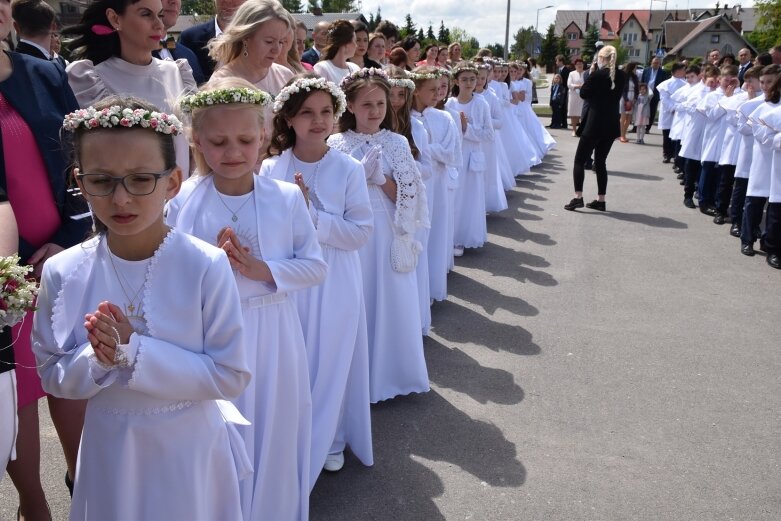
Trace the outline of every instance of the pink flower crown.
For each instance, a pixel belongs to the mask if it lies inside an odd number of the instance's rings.
[[[124,127],[128,128],[135,127],[148,128],[167,135],[180,135],[183,131],[183,126],[181,122],[176,116],[160,112],[137,109],[125,108],[115,105],[101,110],[90,107],[78,110],[66,115],[63,122],[63,129],[73,132],[79,129],[88,130],[102,128]]]

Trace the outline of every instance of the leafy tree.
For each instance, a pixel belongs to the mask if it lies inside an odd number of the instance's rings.
[[[781,16],[781,0],[755,0],[754,5],[755,12],[759,15],[755,29],[748,37],[749,42],[756,47],[759,52],[764,52],[776,45],[781,44]]]
[[[462,52],[462,58],[469,59],[475,56],[480,47],[479,41],[463,29],[458,27],[454,27],[449,30],[451,41],[456,41],[460,43]]]
[[[504,47],[503,45],[498,43],[493,43],[495,44],[488,45],[486,48],[490,50],[492,52],[492,56],[495,57],[500,58],[504,56]]]
[[[321,0],[321,5],[323,12],[334,13],[354,12],[358,10],[355,0]]]
[[[441,21],[439,30],[437,38],[438,41],[446,45],[451,43],[450,31],[444,25],[444,21]]]
[[[310,12],[314,12],[314,10],[319,8],[320,6],[318,2],[318,0],[308,0],[308,6],[307,10]]]
[[[568,43],[565,37],[563,35],[557,38],[558,42],[558,53],[564,56],[565,63],[569,62],[568,61],[569,52]]]
[[[594,54],[596,51],[596,44],[599,39],[599,30],[597,24],[592,24],[587,30],[584,36],[584,41],[581,50],[581,57],[585,63],[590,63],[593,59]]]
[[[617,39],[610,42],[609,44],[615,47],[616,51],[616,65],[619,66],[624,64],[628,62],[629,52],[628,54],[628,49],[621,44],[621,40]]]
[[[367,22],[367,26],[370,33],[374,31],[374,29],[376,26],[376,22],[374,18],[374,14],[372,13],[371,13]]]
[[[426,39],[432,42],[436,41],[436,37],[433,31],[433,28],[431,24],[429,24],[426,34]]]
[[[513,42],[510,48],[510,52],[514,57],[518,58],[522,56],[522,54],[532,54],[534,49],[534,39],[535,31],[533,25],[525,28],[520,28],[513,37]]]
[[[186,15],[197,15],[207,18],[216,14],[215,4],[214,4],[213,0],[182,0],[181,14]]]
[[[304,7],[301,0],[281,0],[283,7],[287,10],[292,13],[297,13],[302,12]]]
[[[424,32],[422,28],[419,28],[416,37],[418,40],[418,41],[422,42],[425,40],[425,36]]]
[[[411,15],[408,13],[405,17],[405,24],[400,30],[400,35],[402,39],[408,36],[415,36],[417,28],[412,19]]]
[[[555,34],[555,25],[550,23],[545,36],[541,44],[541,51],[539,57],[539,63],[551,69],[555,64],[555,57],[559,52],[559,39]]]

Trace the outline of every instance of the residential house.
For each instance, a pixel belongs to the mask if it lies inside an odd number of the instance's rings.
[[[669,49],[667,54],[682,57],[705,57],[710,50],[718,49],[722,55],[728,54],[737,55],[739,49],[746,47],[756,54],[756,49],[741,35],[735,23],[724,14],[703,19],[675,44],[671,46],[672,42],[665,42],[664,46]]]

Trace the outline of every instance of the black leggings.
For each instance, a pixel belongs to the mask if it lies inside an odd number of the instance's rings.
[[[585,163],[591,157],[592,151],[594,154],[594,169],[597,179],[598,191],[598,195],[606,195],[607,180],[606,159],[614,142],[614,138],[597,138],[584,136],[580,138],[574,159],[573,176],[575,192],[582,192],[585,175]]]

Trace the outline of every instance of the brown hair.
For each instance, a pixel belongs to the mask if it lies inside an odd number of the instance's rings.
[[[337,20],[332,23],[327,32],[326,43],[319,61],[332,60],[336,55],[340,48],[352,42],[355,32],[352,24],[346,20]]]
[[[744,74],[744,81],[749,78],[756,78],[758,79],[761,75],[763,67],[759,66],[753,66],[746,70]]]
[[[390,64],[399,67],[403,67],[407,64],[408,56],[405,50],[400,46],[396,46],[391,50],[388,58]]]
[[[416,160],[420,158],[420,152],[414,141],[412,134],[411,109],[412,105],[412,90],[402,87],[405,95],[405,104],[397,111],[389,106],[389,111],[393,116],[393,131],[403,136],[407,139],[411,151],[413,156]],[[408,77],[404,69],[394,66],[385,69],[391,79],[407,79]]]
[[[17,24],[21,33],[26,36],[35,37],[46,35],[50,32],[52,24],[56,21],[56,11],[47,3],[43,0],[13,0],[11,8],[12,18]]]
[[[345,95],[348,102],[354,102],[359,91],[364,88],[373,86],[381,88],[384,91],[386,100],[386,113],[384,118],[380,125],[380,129],[387,129],[393,131],[393,112],[390,108],[389,94],[391,87],[390,83],[384,78],[378,75],[368,75],[364,77],[358,78],[342,86]],[[349,130],[355,130],[356,126],[356,119],[353,113],[348,109],[344,113],[339,120],[338,125],[339,132],[345,132]]]
[[[765,101],[773,103],[779,103],[781,100],[781,74],[777,74],[766,96]]]
[[[272,135],[267,151],[268,156],[280,155],[284,151],[295,146],[296,140],[296,135],[294,129],[288,124],[288,120],[296,116],[304,103],[308,97],[316,92],[326,92],[319,89],[312,89],[310,90],[300,90],[299,92],[291,94],[288,99],[284,102],[281,109],[274,117]],[[298,80],[308,78],[320,78],[317,74],[307,73],[294,76],[284,86],[288,86]],[[334,112],[337,108],[337,100],[331,95]]]

